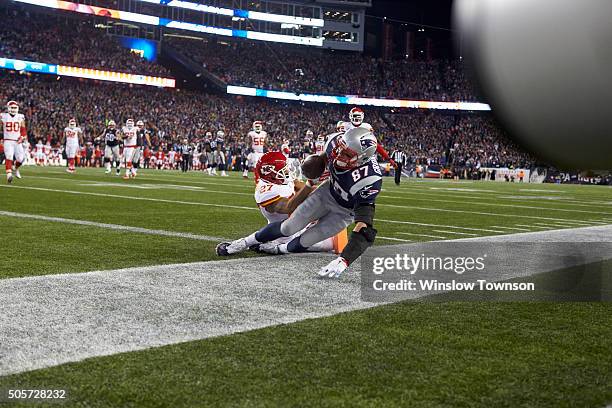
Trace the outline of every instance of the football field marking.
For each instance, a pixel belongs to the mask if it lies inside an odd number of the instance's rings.
[[[448,239],[448,237],[435,235],[424,234],[418,233],[398,232],[396,233],[403,235],[407,235],[421,237],[425,237],[437,239]]]
[[[12,374],[103,356],[225,335],[372,307],[378,305],[360,300],[360,262],[355,262],[340,280],[317,279],[316,271],[334,257],[330,255],[318,254],[293,255],[153,266],[70,274],[50,275],[0,280],[0,328],[0,376]],[[457,241],[486,242],[612,242],[612,226],[472,238]],[[502,280],[544,272],[529,258],[519,260],[524,267],[514,268],[503,275],[487,280]],[[414,247],[400,244],[396,251],[407,253]],[[428,294],[417,292],[414,299]]]
[[[445,233],[458,235],[467,236],[478,236],[478,234],[462,232],[453,231],[435,230],[434,228],[433,232]],[[499,232],[506,233],[502,231],[501,231]]]
[[[34,214],[29,214],[6,211],[0,211],[0,216],[17,218],[38,220],[43,221],[78,225],[94,227],[135,233],[173,237],[218,242],[224,241],[224,238],[189,233],[152,229],[114,224],[96,222],[84,220],[70,219],[58,217],[53,217]]]
[[[126,199],[131,200],[158,202],[191,205],[238,209],[243,210],[252,210],[259,211],[259,209],[254,207],[239,206],[226,204],[216,204],[208,203],[173,200],[143,197],[119,195],[113,194],[99,193],[70,190],[54,189],[38,187],[17,186],[13,185],[9,186],[0,184],[0,187],[32,190],[52,192],[80,195],[88,195],[102,197]]]

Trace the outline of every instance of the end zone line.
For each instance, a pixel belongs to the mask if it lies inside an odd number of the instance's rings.
[[[0,211],[0,216],[5,216],[10,217],[62,223],[103,228],[107,229],[125,231],[144,234],[184,238],[198,240],[220,242],[225,238],[187,233],[161,230],[130,226],[95,222],[91,221],[54,217],[32,214],[18,213],[7,211]]]

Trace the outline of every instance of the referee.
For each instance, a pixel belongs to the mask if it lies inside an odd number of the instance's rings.
[[[189,168],[190,158],[190,157],[192,153],[192,148],[187,139],[184,139],[182,145],[180,145],[179,149],[181,153],[182,156],[181,167],[182,172],[187,172]]]
[[[401,149],[401,147],[397,147],[391,155],[391,158],[397,165],[395,169],[395,184],[400,186],[400,181],[403,167],[406,165],[406,157],[405,153]]]

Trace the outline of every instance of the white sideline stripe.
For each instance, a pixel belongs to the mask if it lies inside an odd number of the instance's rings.
[[[206,206],[247,210],[251,210],[260,211],[256,208],[252,207],[219,204],[206,203],[161,199],[120,195],[100,193],[76,191],[72,190],[65,190],[36,187],[31,187],[11,185],[0,185],[0,187],[8,188],[12,188],[33,190],[42,191],[63,193],[81,195],[88,195],[101,197],[116,198],[145,201],[159,202],[201,206]]]
[[[458,229],[466,230],[471,231],[477,231],[488,232],[499,233],[503,231],[486,229],[471,227],[465,227],[446,225],[436,224],[422,223],[406,221],[392,220],[384,219],[380,219],[376,218],[375,221],[378,222],[384,222],[401,224],[412,225],[425,226],[440,227]],[[479,234],[473,234],[477,236]],[[441,232],[440,230],[436,232]]]
[[[378,236],[375,238],[380,239],[393,241],[402,242],[412,242],[412,241],[404,239],[394,238],[390,237]]]
[[[524,227],[532,229],[550,229],[550,227],[545,227],[534,225],[529,225],[519,224],[515,224],[520,227]]]
[[[506,229],[510,230],[523,231],[530,231],[529,229],[523,228],[512,227],[498,226],[492,226],[492,228]]]
[[[478,236],[478,234],[461,232],[450,231],[436,230],[431,230],[435,232],[454,234],[458,235],[471,236]],[[504,231],[499,231],[502,232]]]
[[[398,234],[415,236],[420,237],[425,237],[439,239],[446,239],[449,237],[442,236],[432,235],[416,233],[398,232]]]
[[[332,259],[334,255],[316,254],[299,254],[287,256],[237,259],[66,274],[7,279],[0,279],[0,303],[3,307],[0,318],[0,376],[24,372],[97,357],[231,334],[376,306],[360,299],[360,262],[355,262],[340,280],[316,279],[316,271]],[[612,225],[555,231],[535,232],[501,236],[460,239],[446,242],[612,242]],[[514,268],[503,276],[487,277],[487,280],[502,280],[544,272],[528,260],[522,260],[526,268]],[[397,245],[396,253],[408,253],[415,244]],[[413,295],[415,299],[432,293],[420,292]]]
[[[4,216],[18,218],[39,220],[43,221],[54,222],[95,227],[137,233],[153,235],[184,238],[198,240],[219,242],[224,240],[224,238],[188,233],[160,230],[113,224],[96,222],[84,220],[71,219],[33,214],[19,213],[7,211],[0,211],[0,216]]]

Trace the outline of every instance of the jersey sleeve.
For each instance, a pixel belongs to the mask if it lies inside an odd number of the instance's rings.
[[[259,207],[266,207],[280,200],[282,197],[276,186],[266,183],[258,183],[255,193],[255,201]]]

